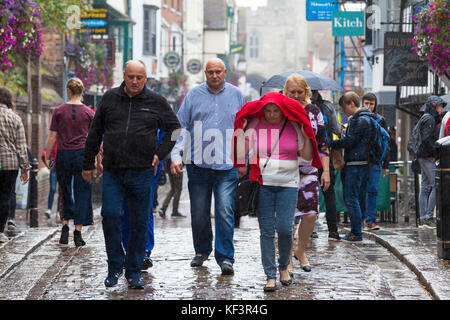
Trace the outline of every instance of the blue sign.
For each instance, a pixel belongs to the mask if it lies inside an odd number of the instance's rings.
[[[106,20],[92,19],[85,19],[87,20],[82,20],[81,23],[83,27],[90,28],[103,27],[107,25],[108,24]]]
[[[338,11],[339,7],[338,0],[306,0],[306,19],[309,21],[332,21],[332,11]]]

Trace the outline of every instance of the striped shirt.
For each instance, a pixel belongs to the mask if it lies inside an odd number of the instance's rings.
[[[5,105],[0,104],[0,164],[1,166],[0,170],[18,170],[19,168],[23,171],[29,170],[31,167],[28,160],[25,132],[21,118]]]

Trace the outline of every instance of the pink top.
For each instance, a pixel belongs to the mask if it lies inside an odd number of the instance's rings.
[[[64,104],[55,108],[52,115],[50,130],[57,132],[58,145],[58,149],[63,150],[76,150],[85,148],[85,144],[89,129],[94,117],[95,112],[83,104],[81,105]]]
[[[299,178],[299,171],[298,173],[299,160],[298,151],[303,148],[304,141],[299,126],[294,122],[288,121],[277,145],[265,169],[263,169],[269,154],[278,138],[283,124],[268,124],[259,119],[255,119],[250,122],[245,134],[249,139],[249,145],[251,154],[250,161],[251,164],[257,164],[257,154],[260,158],[259,165],[262,175],[263,185],[267,185],[298,188]]]

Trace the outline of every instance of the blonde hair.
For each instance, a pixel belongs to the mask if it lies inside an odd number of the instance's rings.
[[[82,81],[78,78],[72,78],[68,80],[66,85],[68,90],[69,88],[73,95],[83,95],[84,91],[84,86]]]
[[[311,99],[310,101],[311,93],[311,89],[308,84],[305,78],[299,74],[291,74],[287,79],[284,86],[283,91],[283,93],[286,97],[287,93],[287,88],[289,84],[294,83],[302,87],[305,91],[305,97],[301,104],[304,106],[311,104]]]

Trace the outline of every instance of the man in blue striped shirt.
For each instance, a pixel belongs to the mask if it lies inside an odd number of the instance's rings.
[[[214,192],[215,210],[215,258],[221,269],[223,275],[233,275],[234,251],[233,239],[234,231],[234,197],[238,179],[237,170],[233,165],[230,155],[235,116],[246,101],[240,90],[232,85],[225,82],[226,68],[222,60],[214,58],[208,61],[205,68],[206,82],[195,87],[188,92],[177,115],[182,128],[181,136],[171,154],[172,161],[171,170],[173,174],[182,174],[183,164],[186,164],[191,211],[191,219],[195,256],[191,262],[192,267],[201,266],[211,253],[213,236],[211,222],[211,197]]]

